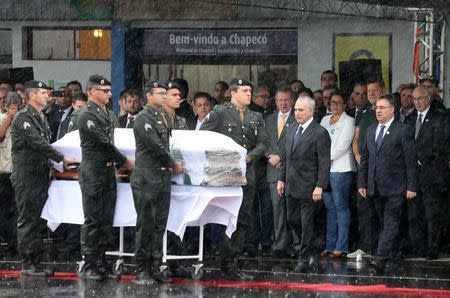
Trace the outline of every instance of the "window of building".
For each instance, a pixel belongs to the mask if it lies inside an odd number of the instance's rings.
[[[0,29],[0,69],[6,68],[10,68],[12,64],[12,37],[11,30],[9,29]]]
[[[24,59],[31,60],[111,60],[111,30],[107,28],[48,28],[26,27],[24,30]]]

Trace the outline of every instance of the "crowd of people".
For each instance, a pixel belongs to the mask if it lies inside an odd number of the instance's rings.
[[[240,271],[236,259],[241,255],[299,259],[295,271],[304,272],[316,270],[319,258],[371,258],[373,269],[378,273],[400,268],[404,257],[424,257],[431,260],[450,253],[450,116],[441,99],[438,84],[433,78],[422,79],[418,84],[400,84],[393,93],[387,94],[383,80],[378,78],[355,83],[349,95],[339,91],[337,74],[327,69],[320,77],[321,89],[312,91],[299,80],[277,86],[254,85],[244,78],[234,78],[228,83],[220,81],[215,84],[213,94],[201,90],[189,97],[189,85],[185,79],[147,82],[143,90],[125,90],[119,94],[119,114],[112,113],[110,81],[99,75],[91,76],[85,90],[77,80],[55,90],[37,80],[13,86],[5,82],[0,84],[0,153],[1,239],[3,251],[12,256],[19,252],[23,264],[22,274],[48,276],[53,273],[41,265],[44,238],[59,242],[50,258],[84,257],[84,279],[99,280],[113,276],[104,254],[115,238],[112,222],[116,193],[115,167],[133,172],[130,179],[137,216],[137,226],[125,235],[130,248],[135,251],[138,280],[148,283],[171,281],[161,265],[162,238],[169,208],[170,174],[183,172],[183,165],[172,157],[168,145],[171,129],[210,130],[229,136],[247,150],[247,184],[243,188],[243,200],[238,219],[238,228],[231,238],[226,237],[222,225],[208,225],[204,244],[210,255],[220,255],[222,268],[227,277],[248,280],[251,276]],[[45,230],[40,214],[48,194],[50,165],[48,159],[68,165],[77,163],[71,157],[62,155],[49,145],[73,130],[79,130],[83,158],[79,176],[85,219],[83,226],[64,224],[54,233]],[[115,127],[133,129],[136,141],[136,161],[130,161],[114,147],[113,132]],[[179,246],[185,251],[198,250],[198,229],[189,227],[184,241]]]

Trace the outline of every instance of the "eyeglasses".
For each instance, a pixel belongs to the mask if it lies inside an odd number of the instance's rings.
[[[151,92],[151,94],[156,94],[162,96],[166,96],[167,94],[167,92],[162,92],[164,91],[160,92]]]
[[[105,94],[112,93],[112,89],[103,89],[95,88],[96,90],[104,92]]]

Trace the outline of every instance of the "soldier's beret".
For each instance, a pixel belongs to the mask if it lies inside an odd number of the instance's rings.
[[[40,88],[49,90],[53,88],[51,88],[44,83],[45,82],[35,80],[31,80],[29,81],[24,84],[25,89],[36,88],[34,89]]]
[[[178,83],[170,81],[169,81],[166,83],[168,91],[170,89],[177,89],[181,92],[182,91],[181,87]]]
[[[238,77],[234,78],[230,81],[230,87],[231,85],[240,86],[249,86],[253,88],[251,82],[246,79]]]
[[[160,81],[156,80],[152,81],[150,81],[146,83],[144,90],[146,92],[154,88],[163,88],[167,90],[168,88],[168,86],[164,83]]]
[[[110,81],[101,75],[97,74],[90,76],[88,80],[88,83],[94,85],[110,86],[112,85]]]

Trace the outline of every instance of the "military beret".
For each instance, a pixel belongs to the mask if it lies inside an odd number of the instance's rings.
[[[183,91],[181,90],[181,86],[176,82],[174,82],[168,81],[166,84],[168,88],[167,87],[168,91],[170,89],[178,89],[179,91]]]
[[[36,88],[34,89],[40,88],[49,90],[53,88],[51,88],[44,83],[45,82],[35,80],[31,80],[29,81],[24,84],[25,89]]]
[[[160,81],[156,80],[152,81],[150,81],[146,83],[144,90],[146,92],[154,88],[163,88],[167,90],[168,88],[168,86],[164,83]]]
[[[9,92],[7,96],[5,98],[5,104],[8,105],[12,104],[16,104],[20,105],[22,103],[22,99],[20,95],[16,92],[12,91],[14,92]]]
[[[112,85],[110,81],[101,75],[97,74],[90,76],[88,80],[88,84],[95,85],[110,86]]]
[[[233,78],[230,82],[230,87],[231,85],[240,86],[249,86],[253,88],[251,82],[243,78],[235,77],[237,78]]]

